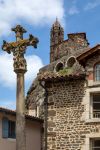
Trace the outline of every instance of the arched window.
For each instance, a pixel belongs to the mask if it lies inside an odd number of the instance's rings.
[[[100,63],[96,64],[94,69],[95,81],[100,81]]]
[[[67,63],[67,67],[72,67],[76,61],[75,57],[71,56],[68,60]]]
[[[63,70],[64,66],[62,62],[59,62],[56,67],[56,71],[59,72],[61,70]]]

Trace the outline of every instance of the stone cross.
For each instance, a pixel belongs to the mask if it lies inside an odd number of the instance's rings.
[[[26,59],[25,60],[24,56],[27,46],[34,46],[32,47],[37,48],[37,43],[39,42],[37,38],[31,35],[30,34],[28,39],[23,39],[23,33],[26,33],[26,30],[22,27],[19,25],[18,25],[14,28],[12,28],[12,31],[14,31],[16,35],[16,42],[7,43],[6,41],[3,41],[3,44],[2,49],[8,53],[10,54],[12,51],[14,58],[13,57],[14,62],[13,67],[14,65],[14,71],[17,75],[17,81],[16,98],[16,150],[26,150],[26,144],[25,127],[25,104],[24,87],[24,75],[27,70],[27,66]]]

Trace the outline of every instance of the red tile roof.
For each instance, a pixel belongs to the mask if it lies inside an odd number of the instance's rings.
[[[53,73],[47,72],[41,75],[39,75],[38,79],[41,81],[57,81],[60,80],[58,81],[62,80],[60,81],[65,80],[80,79],[85,79],[85,73],[69,74],[62,74],[62,75],[58,73],[55,73],[51,72]]]
[[[0,113],[5,113],[9,115],[13,115],[16,116],[16,111],[6,108],[2,107],[0,107]],[[42,123],[43,123],[43,120],[39,118],[29,115],[26,114],[25,116],[27,120],[28,119],[34,121],[36,121]]]

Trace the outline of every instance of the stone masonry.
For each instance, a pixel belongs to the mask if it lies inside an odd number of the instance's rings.
[[[91,133],[93,134],[100,133],[100,123],[96,122],[95,123],[91,122],[92,123],[86,122],[86,120],[82,116],[86,110],[85,109],[85,105],[83,105],[83,102],[86,90],[87,89],[85,80],[78,80],[74,81],[64,81],[61,83],[62,82],[52,83],[52,82],[47,85],[48,93],[48,121],[47,119],[48,125],[48,135],[47,139],[48,143],[48,150],[82,150],[82,148],[85,144],[86,135]]]
[[[43,146],[43,150],[93,150],[91,147],[91,140],[95,138],[100,138],[100,118],[91,118],[92,104],[91,95],[95,93],[100,93],[100,81],[95,81],[94,76],[95,78],[95,70],[94,72],[95,65],[100,63],[100,46],[99,44],[92,48],[90,48],[85,33],[76,33],[68,34],[68,39],[64,41],[64,31],[57,19],[51,29],[51,33],[50,60],[50,64],[41,68],[36,78],[33,82],[27,94],[26,100],[26,104],[28,113],[34,115],[38,115],[39,117],[44,119],[44,123]],[[37,112],[38,109],[38,113]]]

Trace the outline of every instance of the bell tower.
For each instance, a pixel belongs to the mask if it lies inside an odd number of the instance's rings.
[[[52,26],[51,28],[50,37],[50,62],[51,62],[55,61],[57,53],[56,55],[55,53],[55,49],[56,45],[61,43],[64,39],[64,30],[60,24],[57,18],[56,19],[56,20]]]

